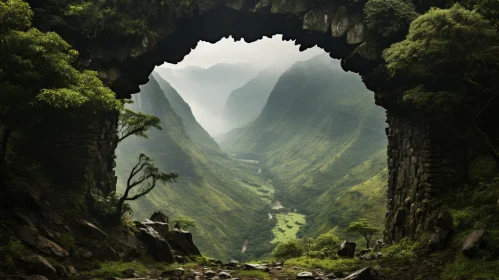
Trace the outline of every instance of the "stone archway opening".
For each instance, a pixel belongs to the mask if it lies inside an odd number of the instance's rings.
[[[344,150],[337,147],[345,145],[344,154],[348,157],[351,155],[356,154],[358,158],[348,163],[342,159],[335,161],[334,166],[330,167],[325,167],[328,171],[324,172],[337,173],[334,175],[326,175],[328,178],[348,176],[349,168],[340,168],[338,167],[349,165],[353,170],[353,166],[361,165],[361,162],[368,162],[371,155],[377,153],[376,163],[381,169],[373,172],[373,175],[382,171],[381,177],[386,176],[386,153],[384,150],[386,147],[386,139],[383,132],[384,126],[384,116],[383,109],[375,106],[372,101],[372,93],[365,89],[360,78],[357,74],[344,72],[339,61],[329,57],[321,48],[315,48],[313,54],[306,58],[300,56],[301,59],[291,57],[285,58],[284,56],[281,60],[287,59],[289,64],[279,76],[288,79],[284,82],[274,86],[273,89],[278,88],[274,97],[293,96],[296,98],[296,92],[291,93],[291,89],[300,85],[295,82],[286,94],[282,91],[284,83],[289,85],[290,81],[284,73],[291,69],[296,72],[299,68],[293,68],[294,61],[301,60],[297,64],[304,65],[313,65],[321,70],[311,72],[312,69],[307,67],[307,71],[301,72],[299,76],[293,75],[294,79],[306,83],[312,81],[314,85],[321,85],[316,87],[308,87],[308,91],[301,91],[299,96],[302,103],[306,99],[316,99],[321,98],[322,102],[310,102],[303,110],[295,113],[302,113],[303,117],[298,119],[312,119],[315,117],[316,123],[310,121],[308,126],[302,122],[296,122],[301,126],[297,130],[297,135],[302,130],[311,129],[320,125],[320,133],[314,131],[313,137],[319,142],[323,138],[331,138],[323,144],[330,152],[319,154],[318,153],[310,154],[307,158],[304,153],[301,157],[317,160],[309,169],[300,169],[310,178],[314,177],[314,173],[318,170],[320,166],[324,166],[335,157],[337,151]],[[279,158],[280,163],[275,163],[263,165],[265,160],[258,162],[260,158],[266,157],[267,152],[259,151],[252,155],[248,154],[242,154],[236,151],[230,152],[222,147],[222,151],[226,153],[225,156],[232,156],[234,160],[228,165],[238,161],[248,163],[254,166],[242,171],[243,172],[249,170],[259,177],[252,181],[245,178],[241,179],[250,183],[242,186],[243,190],[250,190],[251,192],[263,193],[267,191],[272,192],[277,192],[283,199],[277,197],[275,193],[272,195],[265,195],[263,199],[270,200],[266,205],[268,212],[262,213],[258,213],[258,218],[262,220],[266,220],[270,219],[286,225],[270,229],[266,228],[262,225],[261,231],[266,231],[270,234],[276,234],[275,237],[265,241],[265,243],[276,244],[271,242],[284,236],[291,237],[292,232],[298,233],[297,229],[305,225],[320,224],[314,221],[315,214],[309,214],[305,215],[306,207],[299,204],[285,197],[287,191],[292,192],[283,186],[278,186],[267,181],[271,178],[270,174],[273,167],[280,167],[285,165],[285,158]],[[166,91],[177,91],[178,95],[182,96],[193,112],[196,117],[197,122],[203,125],[207,123],[199,119],[195,109],[192,105],[193,100],[188,98],[187,92],[192,92],[192,89],[180,83],[181,78],[174,77],[169,71],[160,72],[157,67],[149,77],[149,81],[146,85],[142,85],[140,93],[132,95],[132,98],[136,104],[143,104],[143,106],[131,107],[132,110],[150,114],[165,115],[161,108],[143,111],[142,109],[155,107],[145,96],[152,96],[154,84],[157,82],[167,95]],[[335,227],[334,223],[342,223],[336,233],[339,236],[343,237],[342,229],[351,222],[363,216],[363,214],[355,215],[346,219],[342,219],[341,215],[336,214],[321,231],[322,234],[327,226],[329,230]],[[123,163],[122,158],[132,153],[134,149],[126,147],[127,143],[122,143],[118,146],[117,155],[117,168],[119,177],[122,177],[123,171]],[[370,221],[382,228],[385,199],[382,195],[375,209],[370,212],[375,218],[371,218]],[[319,184],[314,184],[318,189],[313,193],[302,193],[307,195],[307,200],[315,200],[320,196],[319,192],[324,192],[328,187],[333,188],[328,185],[335,183],[333,178],[329,180],[325,179],[319,189]],[[151,138],[135,145],[136,147],[142,145],[161,146],[158,143],[161,136],[157,136],[156,131],[151,131]],[[144,151],[149,155],[158,163],[162,161],[160,155],[167,157],[167,153],[163,153],[159,150],[155,150],[151,148]],[[191,169],[187,168],[179,171],[180,179],[185,181],[178,183],[188,187],[187,181],[191,180],[192,174],[188,174]],[[215,93],[209,90],[209,83],[204,87],[199,86],[194,90],[199,90],[205,98]],[[353,96],[351,105],[343,105],[334,106],[334,100],[341,100],[349,96]],[[197,75],[189,75],[189,68],[183,73],[179,71],[175,73],[179,76],[183,74],[191,78],[189,85],[195,84],[203,81],[196,81]],[[173,209],[165,204],[166,212],[174,215],[178,212],[186,211],[179,206]],[[172,188],[168,191],[160,190],[154,191],[157,195],[163,197],[163,192],[168,193],[176,192],[181,193],[185,190]],[[375,188],[373,186],[373,191],[385,193],[386,178]],[[255,244],[255,236],[248,238],[249,244],[249,253],[251,254],[255,247],[262,244]],[[347,87],[347,83],[339,83],[346,80],[355,84],[352,91],[342,91],[342,87]],[[202,212],[200,213],[191,208],[191,216],[201,220],[204,217]],[[283,45],[287,45],[294,50],[294,52],[299,53],[299,47],[290,42],[279,42]],[[250,205],[247,206],[248,218],[258,211]],[[228,168],[222,173],[234,178],[239,177]],[[371,147],[366,147],[370,151],[355,153],[355,149],[370,145]],[[189,54],[178,64],[178,68],[183,69],[182,64],[190,59],[191,54]],[[154,210],[135,205],[141,212],[148,213]],[[207,164],[218,165],[217,157],[213,155],[208,159],[213,162]],[[341,118],[350,125],[336,126],[333,123],[338,123]],[[304,233],[303,228],[297,237],[302,237],[309,234],[310,230]],[[237,235],[244,235],[249,233],[241,228]],[[366,129],[364,118],[370,118],[368,129]],[[352,139],[353,148],[345,146],[350,142],[345,139]],[[257,49],[257,42],[251,44],[245,44],[249,49],[252,45]],[[217,224],[217,220],[212,217],[206,217],[215,224]],[[327,121],[328,125],[322,125],[318,118]],[[165,105],[165,107],[176,109],[170,100],[170,105]],[[358,128],[362,136],[358,137],[354,133]],[[208,201],[204,203],[212,205],[206,207],[213,207],[214,201]],[[195,73],[199,71],[208,71],[211,67],[205,66],[206,70],[198,69]],[[165,73],[164,79],[169,85],[160,80],[163,80],[160,73]],[[232,90],[236,90],[247,82],[243,82]],[[307,135],[300,135],[301,139],[307,137],[311,137],[311,133]],[[170,165],[174,172],[177,166],[173,163]],[[362,108],[369,107],[369,110],[356,109],[353,107]],[[321,58],[312,64],[309,60]],[[355,195],[361,193],[352,193],[352,198],[358,199]],[[118,184],[118,191],[122,190],[122,184]],[[221,79],[216,81],[222,83],[229,83]],[[299,155],[289,160],[297,161]],[[293,120],[292,116],[287,115],[287,120]],[[346,201],[350,194],[346,194],[343,199]],[[344,141],[336,140],[343,135]],[[259,187],[254,185],[265,184],[265,187]],[[166,201],[171,198],[165,195],[164,200]],[[248,77],[246,81],[252,80],[254,77]],[[215,48],[218,43],[209,45]],[[142,205],[147,204],[144,202],[136,202]],[[191,55],[196,55],[196,48]],[[260,66],[262,71],[267,66]],[[167,144],[164,144],[164,149],[168,149]],[[334,196],[330,199],[335,199],[340,195]],[[218,220],[230,219],[220,217]],[[168,131],[171,127],[163,127]],[[275,141],[285,141],[281,139],[275,139]],[[353,187],[356,183],[352,183],[349,187]],[[314,115],[318,110],[321,114]],[[274,91],[270,88],[268,94]],[[266,174],[259,173],[261,169]],[[336,172],[334,172],[335,169],[343,169]],[[292,177],[284,179],[291,181]],[[362,194],[362,197],[367,198],[367,195]],[[216,139],[215,134],[209,133]],[[206,193],[211,192],[207,187]],[[167,202],[170,206],[175,203]],[[172,150],[176,148],[172,143]],[[319,76],[318,73],[327,73]],[[173,98],[170,92],[169,99]],[[251,197],[257,200],[260,197]],[[376,239],[382,236],[377,234]],[[293,197],[299,196],[297,192]],[[157,104],[160,99],[155,99]],[[274,39],[281,41],[279,37]],[[314,73],[307,76],[306,73]],[[156,205],[160,208],[164,205]],[[274,106],[277,104],[273,103],[270,105]],[[285,154],[282,150],[279,153]],[[372,134],[371,130],[376,130]],[[333,141],[337,145],[332,145]],[[204,229],[207,225],[202,225]],[[213,100],[204,100],[207,102]],[[293,148],[299,148],[297,145]],[[142,200],[148,200],[147,197]],[[351,235],[351,238],[357,238]],[[202,248],[207,250],[211,248]],[[362,100],[357,103],[358,99]],[[208,132],[212,132],[208,128]],[[262,189],[261,192],[257,188]],[[326,95],[331,96],[326,98]],[[368,138],[372,141],[363,138]],[[312,109],[310,105],[314,106]],[[350,120],[348,118],[352,116]],[[242,240],[240,246],[244,240]]]
[[[362,22],[362,16],[359,11],[350,11],[345,8],[332,7],[324,9],[307,10],[306,6],[286,4],[285,0],[279,5],[257,5],[250,11],[244,11],[245,6],[238,6],[239,10],[230,5],[220,5],[201,13],[197,16],[179,20],[174,31],[163,39],[155,41],[146,34],[141,39],[142,54],[126,60],[121,65],[112,65],[108,68],[100,68],[104,80],[109,77],[108,83],[119,97],[127,97],[138,91],[138,85],[146,83],[148,75],[152,72],[153,68],[166,62],[175,64],[179,62],[194,49],[199,41],[214,43],[222,39],[231,36],[236,40],[243,40],[249,43],[254,42],[264,37],[282,34],[284,40],[295,40],[301,51],[316,46],[320,47],[333,58],[342,59],[342,67],[347,71],[352,71],[365,76],[380,61],[367,41],[366,34],[367,30]],[[114,74],[107,75],[106,70]]]
[[[188,8],[180,5],[169,12],[169,17],[160,23],[147,25],[148,32],[120,44],[116,38],[111,38],[109,43],[100,41],[94,46],[84,45],[81,50],[84,55],[81,62],[83,68],[96,70],[103,81],[116,92],[118,98],[128,98],[139,91],[139,85],[145,84],[154,67],[165,62],[177,63],[195,47],[198,41],[216,42],[222,38],[230,36],[250,42],[258,40],[264,36],[283,34],[284,39],[293,39],[304,49],[317,45],[335,58],[340,59],[343,69],[360,74],[367,88],[374,91],[375,103],[387,109],[388,163],[388,185],[385,239],[389,243],[430,230],[438,202],[437,195],[461,179],[463,172],[463,152],[454,138],[443,131],[432,120],[417,116],[397,105],[398,85],[388,81],[380,55],[390,42],[381,40],[367,30],[363,22],[363,10],[364,2],[340,1],[332,3],[328,1],[282,0],[234,0],[218,1],[189,1]],[[113,170],[114,150],[116,143],[105,143],[105,148],[97,147],[99,153],[85,152],[90,162],[98,162],[99,167],[89,171],[65,166],[69,170],[88,185],[112,191],[115,182]],[[115,135],[116,116],[92,119],[100,134]],[[42,2],[31,1],[34,7],[43,6]],[[72,34],[65,34],[70,39]]]

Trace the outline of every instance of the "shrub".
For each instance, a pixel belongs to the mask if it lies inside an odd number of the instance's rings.
[[[304,251],[303,247],[301,246],[297,240],[291,240],[284,242],[277,245],[272,252],[272,253],[275,258],[282,259],[286,259],[299,257],[303,255]]]

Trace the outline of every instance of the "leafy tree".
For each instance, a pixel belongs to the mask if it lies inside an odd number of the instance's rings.
[[[20,0],[6,0],[0,2],[0,138],[0,165],[5,161],[10,139],[15,132],[21,129],[27,128],[37,120],[48,114],[58,113],[70,108],[85,107],[97,111],[119,110],[121,104],[117,101],[113,92],[102,84],[95,71],[79,71],[74,66],[79,53],[75,50],[58,35],[52,32],[45,33],[31,27],[31,21],[33,14],[28,4]]]
[[[315,244],[314,244],[315,242],[313,238],[302,238],[304,239],[299,239],[298,241],[304,252],[307,257],[311,256],[310,255],[310,253],[313,248]]]
[[[326,256],[332,257],[334,254],[335,249],[337,248],[339,244],[339,240],[337,236],[334,235],[329,233],[325,233],[316,238],[315,242],[314,249],[321,252]]]
[[[182,230],[186,230],[190,227],[194,228],[195,226],[196,228],[196,223],[192,218],[185,216],[179,216],[173,220],[174,225],[180,229]]]
[[[375,233],[380,231],[380,229],[370,224],[367,220],[363,219],[359,220],[360,221],[350,223],[350,225],[344,231],[348,233],[352,233],[356,232],[362,235],[366,240],[366,248],[370,249],[369,248],[371,238],[372,240],[372,235]]]
[[[404,41],[394,44],[388,49],[384,51],[383,56],[387,63],[387,68],[394,81],[402,81],[402,85],[408,87],[401,95],[402,104],[406,104],[417,108],[431,116],[457,137],[467,142],[476,142],[487,148],[499,167],[499,155],[486,132],[481,126],[480,122],[485,114],[489,112],[499,93],[499,38],[496,28],[478,12],[468,10],[457,4],[449,9],[433,9],[413,21],[407,37]]]
[[[297,240],[291,240],[284,242],[277,245],[272,252],[272,253],[275,258],[282,259],[287,259],[292,258],[299,257],[303,255],[304,251],[302,247]]]
[[[405,35],[411,23],[418,15],[415,10],[415,6],[410,1],[404,0],[369,0],[365,5],[364,9],[366,24],[369,29],[384,37],[389,37],[399,35]]]
[[[465,6],[478,12],[484,16],[485,18],[489,20],[492,25],[496,27],[499,31],[499,1],[497,0],[464,0],[463,3]]]
[[[157,183],[161,183],[165,184],[171,182],[175,182],[178,175],[175,173],[164,173],[152,164],[152,159],[141,153],[138,160],[138,163],[133,167],[127,180],[127,185],[124,193],[119,200],[116,208],[117,214],[122,215],[124,207],[126,201],[130,201],[135,200],[147,194],[155,188]],[[130,191],[131,191],[137,188],[139,189],[131,196]]]
[[[133,111],[124,107],[120,112],[118,126],[118,130],[119,142],[132,135],[147,138],[146,132],[149,128],[154,127],[162,131],[162,127],[160,125],[160,120],[158,117],[138,112]],[[127,103],[133,103],[130,99],[124,102]]]

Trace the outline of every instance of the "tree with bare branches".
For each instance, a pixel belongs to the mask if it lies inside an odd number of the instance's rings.
[[[116,208],[117,212],[120,216],[123,215],[124,206],[126,201],[132,201],[144,196],[153,190],[158,183],[164,184],[176,181],[178,174],[174,173],[164,173],[154,166],[151,159],[142,152],[139,156],[137,164],[133,167],[127,180],[126,190],[119,200]]]

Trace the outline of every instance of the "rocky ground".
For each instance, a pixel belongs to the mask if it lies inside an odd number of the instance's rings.
[[[204,266],[202,265],[193,264],[186,267],[179,266],[175,268],[172,265],[164,270],[154,269],[138,274],[133,268],[126,269],[121,272],[122,277],[94,277],[91,275],[81,276],[77,279],[94,280],[106,279],[113,280],[136,280],[149,279],[153,280],[160,279],[174,279],[178,280],[191,279],[207,279],[211,280],[228,279],[239,280],[262,279],[305,279],[326,280],[330,279],[369,280],[373,280],[380,279],[377,271],[369,267],[364,268],[347,275],[344,273],[328,273],[322,269],[315,269],[309,270],[296,266],[288,266],[282,263],[252,263],[240,264],[236,261],[232,261],[226,265],[219,262]],[[70,277],[76,279],[78,275]],[[38,276],[40,280],[45,278]]]

